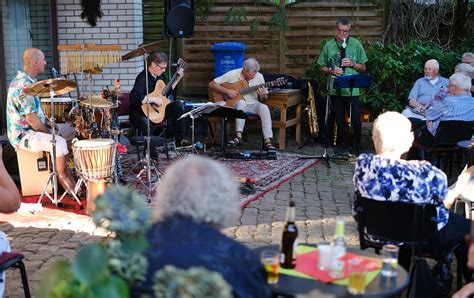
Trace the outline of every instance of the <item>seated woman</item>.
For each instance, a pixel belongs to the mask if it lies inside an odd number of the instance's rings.
[[[231,285],[235,297],[270,297],[271,293],[266,283],[265,272],[257,256],[245,246],[223,235],[219,229],[230,223],[235,223],[239,217],[238,188],[232,177],[231,173],[222,165],[213,160],[195,156],[182,159],[170,166],[161,180],[158,186],[156,198],[157,202],[154,216],[157,221],[151,228],[147,235],[149,247],[145,254],[149,263],[146,276],[146,281],[134,289],[132,297],[140,297],[144,294],[152,295],[153,277],[156,271],[167,265],[173,265],[178,268],[186,269],[199,266],[220,273],[227,283]]]
[[[410,121],[399,113],[395,112],[386,112],[378,117],[374,123],[372,134],[376,154],[360,154],[357,160],[353,180],[356,192],[362,196],[371,199],[382,201],[398,201],[417,204],[431,203],[437,205],[438,221],[438,232],[441,250],[447,250],[459,243],[463,242],[465,235],[470,233],[471,221],[461,216],[448,211],[443,202],[448,195],[447,180],[445,173],[428,162],[415,160],[408,161],[401,159],[402,155],[408,151],[413,141],[413,135]],[[463,185],[464,179],[459,179],[452,191],[458,192]],[[354,208],[357,208],[357,200],[354,200]]]

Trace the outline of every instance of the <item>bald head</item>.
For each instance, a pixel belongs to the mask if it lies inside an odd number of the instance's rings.
[[[46,64],[45,57],[42,51],[36,48],[28,48],[23,52],[23,56],[22,58],[24,67],[24,71],[29,75],[34,78],[43,72]]]
[[[439,72],[439,65],[438,61],[434,59],[429,59],[431,60],[426,61],[424,68],[424,72],[425,78],[429,79],[430,80],[436,79]]]

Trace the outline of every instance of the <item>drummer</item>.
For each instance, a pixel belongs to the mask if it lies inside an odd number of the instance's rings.
[[[141,104],[146,103],[146,96],[147,94],[145,69],[137,77],[130,94],[131,103],[129,108],[130,114],[130,121],[135,128],[139,129],[142,134],[146,136],[147,130],[147,122],[150,122],[150,127],[152,135],[160,135],[162,128],[161,124],[157,125],[148,120],[141,108]],[[175,100],[166,106],[165,112],[166,128],[166,137],[175,137],[177,147],[188,145],[187,141],[184,137],[184,120],[177,120],[184,112],[184,106],[181,100]],[[148,73],[148,93],[151,93],[155,90],[156,84],[159,80],[164,80],[163,76],[168,65],[168,56],[162,52],[156,52],[149,55],[147,59]],[[183,69],[179,68],[177,78],[171,86],[173,91],[183,76]],[[149,99],[158,106],[162,105],[161,99],[156,97],[157,102],[153,102],[152,98]],[[150,152],[152,158],[156,157],[156,152]]]
[[[16,150],[20,149],[33,152],[46,151],[52,153],[52,144],[51,123],[46,118],[43,110],[40,104],[40,99],[36,96],[30,96],[25,93],[25,87],[37,81],[36,77],[44,71],[46,65],[45,56],[41,50],[34,48],[27,48],[23,53],[23,71],[18,71],[18,73],[9,86],[6,106],[8,137],[11,144]],[[56,136],[56,157],[58,174],[64,179],[58,179],[65,190],[70,190],[75,186],[75,182],[71,175],[67,170],[66,156],[68,153],[66,139],[61,136]]]

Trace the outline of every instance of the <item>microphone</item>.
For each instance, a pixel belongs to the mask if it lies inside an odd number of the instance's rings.
[[[53,78],[54,79],[59,78],[59,76],[60,76],[58,71],[53,67],[51,70],[51,75]]]

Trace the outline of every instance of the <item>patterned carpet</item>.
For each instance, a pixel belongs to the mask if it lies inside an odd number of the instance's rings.
[[[241,193],[240,197],[240,203],[243,208],[251,202],[261,197],[266,193],[293,177],[301,173],[310,167],[315,165],[318,161],[313,159],[301,159],[301,155],[289,153],[277,153],[277,160],[253,159],[238,159],[220,158],[212,157],[228,166],[236,177],[243,177],[255,180],[255,193],[246,195]],[[136,175],[142,167],[138,166],[131,174],[130,169],[137,164],[137,155],[129,154],[121,157],[122,172],[124,173],[124,180],[130,183],[135,179]],[[164,172],[172,160],[168,161],[164,156],[160,160],[158,167],[159,172]],[[145,196],[147,192],[143,184],[136,180],[132,187]],[[147,176],[144,173],[141,180]]]

